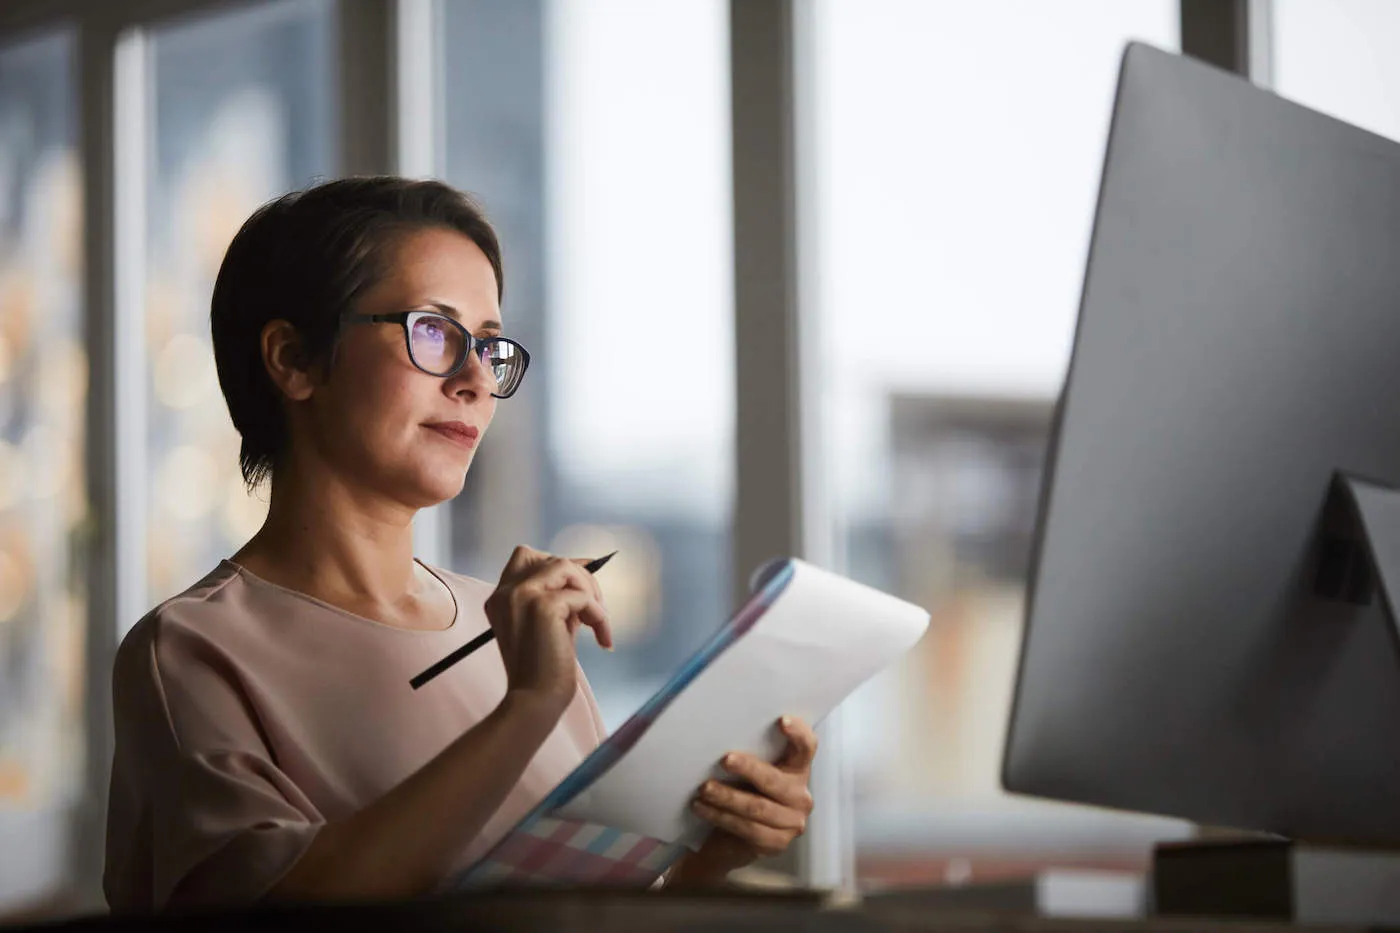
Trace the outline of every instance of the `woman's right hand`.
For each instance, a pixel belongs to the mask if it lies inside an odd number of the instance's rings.
[[[507,673],[508,689],[546,698],[558,704],[561,714],[577,690],[577,668],[574,635],[579,624],[591,627],[600,646],[612,648],[611,628],[596,580],[583,567],[585,561],[562,558],[521,546],[516,548],[502,573],[498,586],[485,603],[485,611],[495,635]]]
[[[484,606],[504,662],[508,680],[507,699],[423,766],[358,811],[326,823],[287,874],[274,887],[269,897],[304,901],[418,897],[438,889],[450,872],[458,869],[462,853],[513,791],[578,690],[574,635],[579,624],[591,627],[601,645],[612,646],[610,627],[597,585],[580,563],[521,547],[516,549]]]

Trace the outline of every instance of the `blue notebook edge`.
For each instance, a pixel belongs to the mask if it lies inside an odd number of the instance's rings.
[[[785,592],[795,576],[796,563],[791,557],[767,564],[755,574],[752,594],[730,619],[684,662],[665,684],[519,821],[497,846],[450,881],[449,886],[456,888],[470,885],[478,870],[507,839],[563,806],[600,778],[635,745],[660,715],[701,672],[752,628]],[[673,848],[672,862],[685,851],[685,846],[677,843],[665,843]]]

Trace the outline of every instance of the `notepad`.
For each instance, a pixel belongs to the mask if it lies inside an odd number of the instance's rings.
[[[650,884],[687,850],[700,847],[710,828],[689,810],[689,802],[705,779],[731,779],[717,764],[725,753],[738,750],[776,761],[787,742],[775,724],[785,714],[818,723],[861,684],[896,660],[923,636],[930,616],[921,607],[790,557],[764,566],[755,576],[752,597],[650,700],[587,758],[482,859],[448,884],[451,888],[466,888],[508,883],[587,883]]]

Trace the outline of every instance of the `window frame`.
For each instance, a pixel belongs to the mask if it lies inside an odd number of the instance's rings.
[[[157,24],[253,6],[263,0],[9,0],[0,10],[0,43],[55,29],[76,29],[84,224],[83,309],[92,388],[88,402],[88,483],[95,533],[91,542],[87,663],[88,761],[82,800],[60,812],[0,813],[0,852],[33,852],[51,842],[62,859],[32,867],[22,882],[0,891],[0,897],[31,901],[76,884],[69,901],[78,909],[100,910],[106,792],[111,752],[110,672],[120,634],[149,607],[144,605],[144,403],[139,340],[135,339],[144,299],[144,31]],[[819,455],[821,423],[801,387],[819,376],[813,270],[817,261],[810,214],[813,148],[810,143],[811,0],[729,0],[735,260],[734,332],[745,337],[736,345],[736,463],[732,566],[737,600],[752,568],[774,553],[794,554],[837,569],[842,565]],[[336,0],[341,172],[433,175],[441,166],[442,97],[436,56],[435,0]],[[1182,50],[1268,84],[1270,0],[1180,0]],[[794,858],[798,875],[807,884],[848,888],[855,886],[850,795],[839,749],[839,715],[825,729],[823,755],[813,783],[819,809]],[[441,562],[449,542],[447,509],[434,509],[416,527],[420,555]],[[742,365],[750,357],[766,361],[764,366]]]

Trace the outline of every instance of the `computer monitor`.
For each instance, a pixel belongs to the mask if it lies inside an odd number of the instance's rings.
[[[1313,839],[1400,843],[1400,644],[1383,589],[1367,572],[1368,547],[1394,553],[1377,568],[1400,577],[1400,496],[1386,487],[1400,482],[1400,145],[1287,101],[1201,63],[1133,43],[1123,59],[1070,369],[1059,404],[1040,508],[1018,681],[1003,764],[1003,785],[1010,791]],[[1365,537],[1349,498],[1335,495],[1339,473],[1368,478]]]

